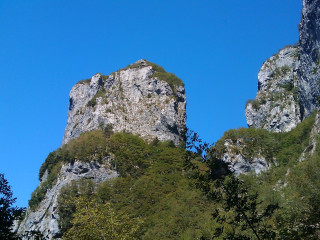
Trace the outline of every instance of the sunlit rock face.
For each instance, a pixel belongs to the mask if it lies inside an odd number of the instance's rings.
[[[269,169],[270,165],[262,154],[257,154],[253,156],[248,156],[242,153],[242,149],[245,148],[245,142],[244,144],[241,138],[236,141],[232,141],[231,139],[226,139],[224,145],[226,150],[220,158],[223,161],[228,164],[230,171],[236,175],[243,174],[251,172],[258,174]]]
[[[70,98],[68,118],[63,140],[63,144],[74,138],[78,137],[81,133],[111,124],[115,132],[124,131],[139,135],[147,140],[151,140],[157,137],[160,141],[171,140],[177,145],[182,140],[186,122],[186,99],[185,90],[183,84],[172,85],[156,76],[154,68],[148,64],[146,60],[141,60],[123,69],[106,76],[99,74],[94,75],[90,80],[77,83],[72,89],[70,93]]]
[[[26,215],[22,222],[18,223],[17,222],[14,230],[21,236],[23,240],[32,240],[37,239],[31,233],[40,233],[44,239],[60,239],[61,236],[58,221],[59,216],[58,213],[58,199],[61,188],[68,185],[73,181],[76,181],[82,179],[91,179],[93,182],[98,183],[118,176],[117,172],[110,169],[109,162],[110,158],[106,158],[100,163],[95,161],[89,162],[81,162],[77,161],[71,164],[64,164],[61,168],[56,181],[52,188],[48,189],[44,198],[36,209],[32,210],[28,208]],[[46,173],[39,184],[45,184]]]
[[[262,128],[276,132],[284,132],[289,131],[310,114],[319,107],[320,95],[320,51],[319,47],[320,35],[320,0],[303,0],[302,19],[299,26],[299,43],[294,46],[290,46],[286,47],[273,56],[264,63],[258,75],[258,92],[255,100],[248,101],[245,111],[248,127]]]
[[[63,145],[73,139],[77,138],[81,133],[110,126],[114,132],[128,132],[139,135],[148,141],[156,139],[163,141],[170,140],[177,145],[184,139],[186,120],[186,98],[185,91],[182,81],[172,74],[166,72],[162,68],[143,59],[125,68],[117,71],[107,76],[100,74],[96,74],[90,79],[78,82],[72,89],[70,93],[68,118],[63,140]],[[47,190],[44,197],[35,209],[28,208],[25,218],[20,222],[16,222],[14,231],[18,233],[23,240],[32,240],[36,239],[31,233],[40,233],[44,239],[60,239],[61,233],[59,228],[58,199],[62,187],[69,185],[74,181],[89,179],[96,183],[117,177],[118,173],[111,167],[110,156],[98,161],[84,162],[77,161],[73,163],[63,164],[52,187]],[[48,176],[47,172],[42,176],[39,186],[45,185]]]
[[[298,47],[289,46],[279,51],[279,53],[273,56],[264,63],[258,75],[258,92],[255,100],[248,101],[246,106],[245,113],[249,127],[262,128],[272,131],[277,132],[289,131],[297,125],[300,121],[300,110],[298,102],[297,72],[298,62]]]

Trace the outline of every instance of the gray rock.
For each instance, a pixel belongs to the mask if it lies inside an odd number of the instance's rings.
[[[284,132],[289,131],[310,114],[319,107],[320,95],[320,48],[320,0],[303,0],[302,19],[299,28],[299,43],[295,46],[286,47],[277,54],[266,61],[263,65],[258,75],[258,92],[255,100],[250,101],[247,103],[245,112],[247,121],[249,127],[263,128],[276,132]]]
[[[89,131],[98,128],[102,125],[112,124],[114,132],[119,132],[124,131],[141,136],[149,141],[157,137],[160,141],[171,140],[177,145],[182,140],[186,122],[186,98],[184,86],[171,86],[165,81],[153,76],[155,70],[144,60],[140,60],[133,64],[134,67],[123,69],[106,76],[99,74],[94,75],[89,84],[81,82],[75,85],[70,92],[70,100],[68,118],[63,140],[63,144],[78,136],[83,132]]]
[[[23,240],[33,240],[33,237],[28,237],[28,233],[33,231],[42,233],[45,239],[59,239],[60,233],[58,222],[59,217],[57,211],[58,206],[57,202],[61,188],[71,183],[72,181],[84,178],[89,179],[97,183],[113,178],[118,176],[116,172],[110,169],[109,164],[109,159],[105,159],[103,164],[96,162],[81,162],[77,161],[72,164],[66,164],[62,166],[57,180],[53,187],[47,191],[45,197],[39,205],[37,209],[33,212],[29,207],[26,213],[26,217],[20,222],[16,222],[15,230],[20,236],[21,234]]]
[[[229,168],[235,175],[244,174],[251,172],[258,174],[269,169],[270,166],[264,157],[261,155],[246,157],[243,153],[242,155],[242,150],[245,146],[242,142],[241,138],[237,140],[236,143],[228,139],[226,139],[224,144],[225,148],[225,151],[222,156],[218,157],[224,162],[228,163],[229,167]]]
[[[154,65],[144,60],[141,60],[126,68],[105,76],[101,74],[96,74],[89,80],[79,82],[71,90],[70,94],[68,118],[63,140],[63,144],[77,137],[82,133],[111,124],[115,132],[124,131],[139,135],[149,141],[157,138],[161,141],[171,140],[176,144],[183,140],[186,121],[186,97],[183,84],[173,85],[154,76]],[[15,230],[19,235],[23,236],[23,240],[34,239],[27,234],[31,232],[39,232],[44,235],[45,239],[59,239],[60,233],[58,222],[59,217],[57,211],[58,206],[57,201],[61,188],[76,180],[88,178],[98,183],[118,176],[117,172],[110,170],[109,159],[105,158],[103,164],[93,161],[89,163],[76,161],[75,163],[63,165],[56,182],[46,193],[45,197],[34,211],[29,208],[23,221],[15,223]],[[47,178],[49,173],[45,172],[41,179],[40,186]]]
[[[302,19],[299,26],[299,41],[300,49],[299,53],[300,65],[298,71],[299,100],[301,106],[301,110],[302,116],[304,118],[310,115],[313,111],[319,107],[320,85],[319,86],[320,72],[319,66],[320,62],[320,0],[303,0]]]
[[[247,102],[245,113],[249,127],[262,128],[275,132],[282,132],[289,131],[297,125],[301,121],[299,104],[298,103],[297,77],[298,57],[298,47],[289,46],[283,49],[276,55],[267,60],[263,65],[258,75],[258,92],[255,100]]]

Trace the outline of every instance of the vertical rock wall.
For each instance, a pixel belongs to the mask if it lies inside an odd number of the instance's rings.
[[[147,140],[151,140],[157,138],[162,141],[167,140],[171,140],[177,145],[183,138],[183,132],[185,128],[186,120],[186,99],[185,90],[182,82],[177,84],[171,84],[157,76],[154,65],[144,60],[141,60],[123,69],[106,76],[99,74],[94,75],[90,80],[77,83],[72,89],[70,93],[70,98],[68,118],[63,140],[63,145],[71,139],[75,138],[83,132],[99,128],[102,125],[111,124],[115,132],[125,131],[139,135]],[[175,78],[174,74],[170,75]]]
[[[284,132],[289,131],[310,114],[319,107],[320,99],[320,15],[320,0],[303,0],[302,19],[299,26],[299,43],[295,46],[290,46],[283,49],[264,63],[258,75],[258,92],[255,100],[248,101],[245,111],[248,125],[250,127],[262,128],[277,132]]]

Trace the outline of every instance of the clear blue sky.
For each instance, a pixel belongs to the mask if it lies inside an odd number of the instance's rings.
[[[298,26],[302,4],[300,0],[143,0],[45,0],[0,0],[0,84],[1,88],[0,103],[0,172],[4,174],[11,184],[19,206],[26,206],[32,192],[38,184],[38,170],[48,154],[60,146],[67,118],[69,91],[76,82],[90,77],[97,72],[107,74],[143,58],[161,65],[169,72],[173,72],[185,82],[187,97],[188,126],[198,132],[202,138],[210,142],[217,141],[228,129],[246,126],[244,109],[247,99],[254,98],[257,90],[257,73],[263,62],[269,57],[287,44],[295,44],[298,40]]]

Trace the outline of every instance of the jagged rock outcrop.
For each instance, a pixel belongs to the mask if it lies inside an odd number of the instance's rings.
[[[299,43],[295,46],[287,47],[283,49],[264,63],[258,75],[258,92],[255,100],[248,101],[245,112],[247,121],[249,127],[262,128],[277,132],[284,132],[289,131],[305,118],[311,114],[313,110],[317,109],[319,106],[320,85],[319,84],[320,71],[319,67],[320,61],[320,51],[319,47],[320,35],[320,0],[303,0],[302,19],[299,28]]]
[[[151,140],[157,138],[162,141],[167,140],[172,140],[176,145],[182,140],[186,122],[186,99],[185,90],[182,81],[172,74],[166,72],[160,67],[145,60],[140,60],[135,63],[125,68],[106,76],[99,74],[94,75],[90,80],[82,81],[76,84],[72,89],[70,93],[70,100],[68,118],[63,140],[63,144],[74,138],[78,137],[81,133],[95,129],[105,125],[111,124],[115,132],[125,131],[139,135],[147,140]]]
[[[258,75],[258,92],[255,100],[249,101],[248,100],[245,112],[249,127],[262,128],[276,132],[290,131],[293,128],[300,122],[300,110],[298,102],[297,74],[298,60],[298,47],[288,46],[283,49],[277,54],[273,56],[264,63]]]
[[[139,135],[145,139],[150,141],[156,138],[161,141],[172,140],[177,146],[184,138],[186,119],[186,97],[183,82],[172,73],[167,73],[162,67],[144,60],[139,61],[107,76],[100,74],[96,74],[90,79],[78,82],[71,90],[70,97],[68,118],[62,144],[66,144],[72,139],[79,137],[81,133],[100,128],[112,127],[113,132],[124,131]],[[39,189],[44,185],[45,195],[35,209],[28,208],[24,221],[16,222],[15,231],[25,240],[36,239],[28,233],[37,232],[42,234],[45,239],[60,239],[58,207],[58,199],[61,188],[83,178],[92,180],[97,183],[119,176],[117,172],[111,168],[109,156],[97,161],[85,162],[76,161],[68,164],[64,163],[55,177],[53,185],[48,188],[48,168],[41,178]]]
[[[302,19],[299,26],[299,42],[300,48],[299,55],[300,65],[298,71],[299,102],[301,106],[301,113],[303,118],[310,115],[315,108],[316,110],[319,106],[320,87],[319,83],[320,75],[319,67],[320,63],[320,0],[303,0]]]
[[[223,161],[228,164],[229,170],[235,174],[237,175],[250,172],[253,171],[257,174],[258,174],[269,169],[269,164],[265,158],[265,157],[260,154],[255,156],[249,156],[245,155],[242,151],[245,146],[245,142],[244,144],[241,139],[239,139],[235,142],[229,139],[228,139],[224,141],[225,151],[223,154],[224,155],[219,158]]]
[[[35,239],[34,237],[30,237],[29,233],[34,232],[38,232],[42,234],[45,239],[59,239],[60,233],[58,222],[58,202],[59,193],[62,187],[67,185],[74,181],[82,179],[90,179],[97,183],[113,178],[117,176],[117,172],[113,170],[110,170],[109,163],[110,159],[106,158],[102,164],[96,161],[90,162],[81,162],[77,161],[71,164],[64,164],[61,168],[56,182],[53,187],[47,190],[44,198],[36,209],[32,210],[29,207],[24,218],[21,222],[17,223],[15,231],[22,236],[22,239]],[[43,177],[40,185],[44,183],[47,178]]]

